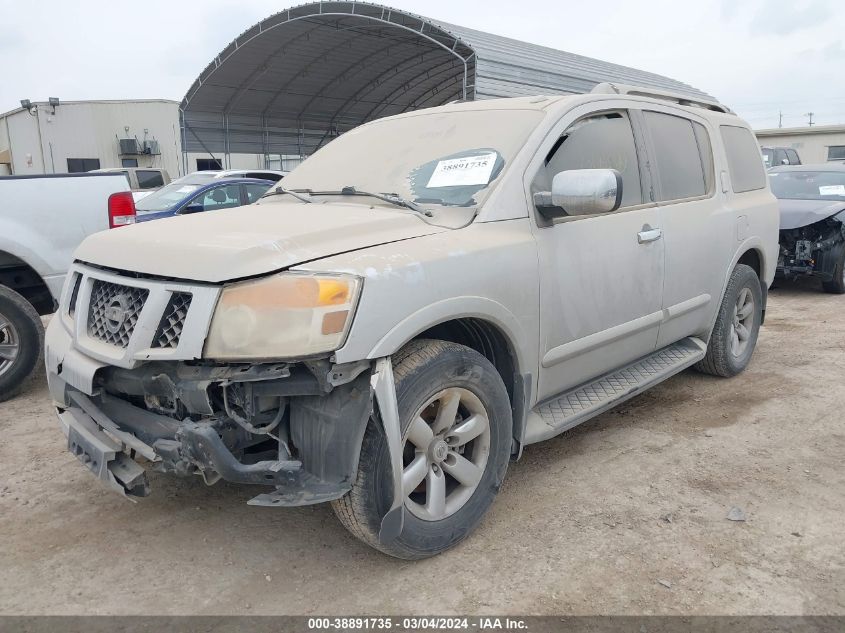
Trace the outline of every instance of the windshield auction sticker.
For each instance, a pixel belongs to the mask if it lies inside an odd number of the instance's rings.
[[[845,185],[831,185],[829,186],[819,186],[819,196],[841,196],[845,195]]]
[[[426,188],[438,188],[460,186],[485,185],[489,183],[498,155],[494,152],[476,156],[440,161],[434,171],[428,183]]]

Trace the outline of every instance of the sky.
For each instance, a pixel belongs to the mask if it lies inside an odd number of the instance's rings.
[[[425,16],[669,76],[708,92],[743,116],[755,129],[778,127],[781,112],[783,127],[806,126],[810,111],[816,124],[845,123],[845,2],[835,0],[606,0],[600,3],[579,0],[388,0],[387,4]],[[96,0],[0,0],[0,113],[18,107],[21,98],[41,101],[53,96],[66,100],[144,98],[181,99],[198,74],[233,38],[257,22],[302,0],[146,0],[132,3]]]

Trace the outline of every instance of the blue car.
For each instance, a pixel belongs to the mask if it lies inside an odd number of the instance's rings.
[[[252,204],[267,192],[276,183],[268,180],[241,178],[216,178],[198,173],[177,180],[136,202],[136,222],[144,222],[179,215],[231,208]]]

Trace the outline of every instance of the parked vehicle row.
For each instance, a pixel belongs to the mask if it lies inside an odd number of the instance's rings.
[[[248,178],[222,178],[214,176],[208,176],[201,172],[182,178],[160,189],[136,203],[138,223],[179,215],[232,208],[254,203],[274,185],[273,181]]]
[[[70,449],[92,473],[118,494],[143,497],[151,493],[145,469],[263,487],[250,504],[278,508],[330,501],[338,518],[357,538],[393,556],[414,560],[440,553],[466,537],[480,521],[501,487],[510,460],[519,458],[524,446],[558,435],[691,366],[716,376],[733,377],[750,363],[778,260],[778,209],[749,126],[720,104],[606,83],[587,95],[509,99],[456,104],[374,121],[341,136],[308,159],[254,206],[167,219],[90,237],[78,248],[58,312],[47,331],[46,356],[49,388]]]
[[[767,169],[787,165],[802,165],[800,158],[795,149],[787,147],[761,147],[763,161]]]

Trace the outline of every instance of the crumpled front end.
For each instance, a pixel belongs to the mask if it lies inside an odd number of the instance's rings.
[[[363,434],[372,410],[371,367],[369,361],[348,366],[333,365],[327,357],[277,363],[214,363],[201,360],[202,347],[220,287],[132,277],[77,264],[71,271],[62,307],[48,328],[46,347],[48,382],[71,452],[108,486],[129,498],[148,496],[151,488],[147,474],[149,470],[181,476],[202,476],[208,485],[220,481],[271,487],[250,502],[259,505],[289,506],[304,505],[341,498],[352,486]]]
[[[804,226],[780,230],[779,242],[779,257],[776,277],[791,279],[807,276],[819,277],[823,282],[831,281],[838,273],[837,264],[841,259],[845,250],[845,217],[841,214]]]

